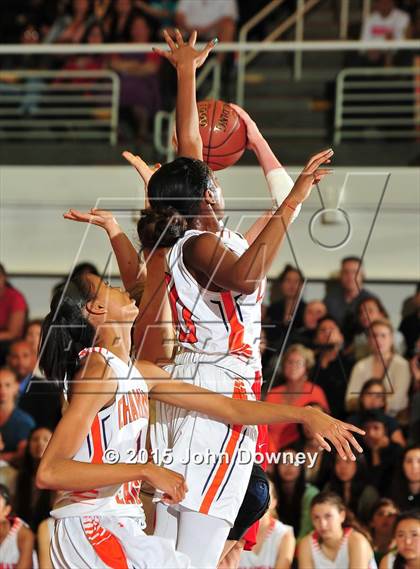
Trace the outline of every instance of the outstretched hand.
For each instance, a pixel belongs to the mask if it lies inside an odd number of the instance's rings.
[[[156,164],[153,169],[149,167],[139,155],[135,155],[128,151],[123,151],[122,155],[136,170],[139,174],[142,179],[144,184],[145,198],[145,209],[149,208],[150,204],[149,203],[147,189],[149,181],[151,177],[156,170],[160,168],[161,164]]]
[[[313,185],[318,183],[327,175],[331,173],[331,169],[325,168],[320,168],[321,165],[330,163],[334,152],[331,148],[321,152],[311,157],[303,170],[297,179],[291,191],[290,196],[297,200],[300,203],[306,200],[309,195]]]
[[[356,460],[351,447],[354,447],[359,453],[364,452],[351,432],[353,432],[363,435],[366,432],[348,423],[336,419],[330,416],[318,409],[310,407],[306,407],[310,414],[306,424],[313,434],[315,439],[319,442],[320,446],[328,451],[331,451],[331,445],[324,439],[328,439],[336,449],[338,453],[343,460],[351,459]]]
[[[156,48],[152,48],[156,53],[165,58],[176,68],[180,66],[190,64],[196,69],[202,66],[206,60],[210,52],[218,42],[217,38],[214,39],[208,42],[202,50],[195,49],[195,46],[197,38],[197,31],[193,31],[187,43],[184,42],[182,35],[177,28],[172,38],[168,31],[164,30],[163,34],[170,50],[171,51],[166,51]]]
[[[121,231],[118,223],[112,212],[108,210],[104,210],[96,208],[91,208],[88,212],[84,213],[74,209],[70,209],[62,216],[66,219],[79,222],[89,223],[103,228],[108,233],[110,237]]]

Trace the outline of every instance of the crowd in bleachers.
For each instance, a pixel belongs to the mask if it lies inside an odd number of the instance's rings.
[[[61,43],[72,44],[130,43],[135,44],[162,40],[162,29],[177,26],[185,35],[197,28],[200,40],[206,40],[216,37],[221,41],[236,41],[240,27],[266,4],[267,0],[252,2],[238,2],[234,0],[88,0],[31,0],[27,1],[3,0],[1,10],[4,17],[0,18],[0,43],[47,44]],[[73,71],[114,70],[118,75],[121,83],[120,98],[120,137],[133,138],[140,142],[151,141],[151,121],[157,110],[173,110],[176,79],[170,65],[155,54],[151,53],[97,54],[67,56],[37,56],[31,55],[2,57],[1,69],[49,69]],[[360,36],[362,40],[379,40],[400,39],[419,36],[420,13],[416,3],[411,1],[377,0],[369,17],[364,21]],[[411,64],[412,54],[368,50],[360,54],[350,53],[349,62],[360,65]],[[262,39],[269,32],[272,21],[281,21],[296,10],[296,2],[292,0],[283,3],[274,14],[255,29],[249,39]],[[230,99],[232,95],[232,76],[235,58],[233,54],[216,53],[222,65],[222,87],[221,98]],[[11,76],[2,78],[6,90],[18,80]],[[36,101],[29,104],[29,110],[34,110]],[[27,112],[28,105],[21,107]]]
[[[313,461],[271,464],[269,470],[274,486],[276,505],[267,516],[290,528],[299,544],[316,527],[316,507],[345,508],[368,536],[378,561],[395,546],[392,523],[398,513],[420,507],[420,287],[404,302],[398,331],[393,331],[384,302],[364,287],[362,262],[356,257],[346,257],[342,262],[338,277],[327,282],[325,299],[305,301],[300,297],[305,275],[289,264],[272,283],[271,302],[265,309],[261,348],[263,364],[263,393],[267,401],[298,406],[312,405],[364,429],[367,434],[359,439],[365,453],[355,463],[344,461],[336,454],[320,451],[318,443],[307,428],[293,424],[281,424],[269,428],[269,451],[316,457]],[[7,487],[0,495],[7,495],[14,513],[28,524],[32,531],[49,536],[45,526],[54,497],[52,492],[35,488],[34,479],[37,464],[61,415],[62,399],[58,388],[44,379],[36,366],[41,320],[29,320],[29,307],[24,297],[8,280],[5,268],[0,265],[0,482]],[[93,265],[84,262],[76,271],[97,272]],[[325,496],[325,491],[340,497],[340,503]],[[321,492],[319,503],[314,499]]]

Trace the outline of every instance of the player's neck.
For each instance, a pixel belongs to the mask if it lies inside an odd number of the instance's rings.
[[[190,220],[188,224],[188,228],[191,229],[216,233],[220,231],[220,226],[217,218],[213,212],[207,215],[200,215]]]
[[[130,359],[131,345],[130,328],[127,326],[119,326],[115,328],[112,326],[108,328],[104,327],[101,331],[101,334],[96,343],[97,346],[107,349],[124,362],[128,362]]]

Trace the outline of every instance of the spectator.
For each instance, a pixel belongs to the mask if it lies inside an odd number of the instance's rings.
[[[325,485],[325,490],[334,492],[339,495],[345,505],[358,519],[364,523],[368,521],[373,507],[380,497],[376,489],[367,483],[367,478],[366,463],[362,455],[355,461],[344,460],[337,454],[335,454],[334,468],[330,476],[330,481]]]
[[[362,260],[358,257],[350,256],[342,259],[338,283],[326,292],[325,302],[329,314],[334,317],[341,329],[344,330],[345,336],[352,334],[354,330],[355,316],[359,303],[368,296],[373,295],[363,288],[363,281],[364,277],[362,265]]]
[[[30,344],[23,340],[12,342],[8,358],[8,364],[10,368],[17,376],[19,383],[18,389],[19,395],[18,404],[19,408],[29,414],[33,419],[37,425],[47,426],[52,430],[54,429],[61,417],[61,401],[60,392],[57,386],[41,377],[34,375],[34,371],[37,361],[37,357],[33,352]]]
[[[73,71],[91,71],[100,70],[104,68],[106,64],[106,60],[102,54],[85,54],[77,56],[68,59],[63,69]],[[99,22],[93,22],[87,29],[82,39],[81,43],[94,44],[102,44],[105,40],[105,32],[102,26]],[[83,78],[83,82],[87,83],[87,78]]]
[[[7,368],[0,368],[0,432],[2,443],[2,448],[0,448],[0,460],[4,460],[13,466],[17,466],[23,456],[29,434],[36,425],[32,417],[17,407],[16,402],[19,386],[16,374],[11,370]]]
[[[406,352],[406,357],[412,357],[414,354],[415,343],[420,335],[420,292],[418,292],[415,297],[413,304],[415,304],[415,307],[412,313],[405,317],[400,324],[399,329],[403,335],[405,339],[407,351]]]
[[[405,38],[409,30],[410,20],[409,15],[405,12],[396,8],[394,0],[376,0],[374,8],[372,12],[365,20],[363,24],[361,36],[361,41],[376,41],[401,40]],[[382,65],[386,63],[390,63],[390,56],[383,51],[371,50],[367,53],[367,61],[376,65]]]
[[[319,447],[319,441],[315,438],[312,430],[306,424],[299,424],[298,427],[299,435],[299,439],[295,445],[296,448],[298,448],[308,456],[310,454],[317,457],[315,463],[311,465],[305,463],[305,481],[316,487],[320,490],[322,490],[329,477],[332,463],[331,454]],[[317,403],[311,401],[307,403],[312,407],[318,408],[321,410],[325,410]]]
[[[345,406],[344,401],[350,373],[354,363],[353,359],[345,354],[343,350],[344,339],[340,329],[334,319],[330,316],[326,315],[318,321],[315,335],[316,357],[316,363],[313,369],[312,376],[313,382],[321,387],[326,395],[329,406],[333,415],[338,418],[344,418],[345,414]]]
[[[315,531],[302,540],[299,549],[299,569],[324,569],[328,568],[333,569],[377,569],[371,545],[365,531],[346,508],[340,497],[332,492],[323,492],[315,497],[311,504],[311,516]]]
[[[365,413],[362,423],[362,427],[366,432],[364,440],[364,448],[366,460],[368,467],[368,480],[370,484],[374,486],[380,495],[385,495],[389,488],[395,466],[400,461],[403,450],[401,446],[391,441],[387,429],[387,423],[384,414],[380,410],[370,411]]]
[[[405,299],[402,306],[401,311],[401,318],[403,319],[413,313],[417,311],[418,306],[420,306],[420,282],[418,282],[416,288],[415,294]]]
[[[295,535],[298,541],[313,529],[310,513],[310,505],[312,498],[318,494],[319,490],[314,486],[305,482],[305,473],[303,465],[296,458],[297,451],[293,448],[286,447],[282,449],[282,460],[277,464],[273,473],[273,480],[278,500],[277,508],[276,509],[279,520],[288,525],[293,527]]]
[[[120,74],[121,90],[120,104],[124,108],[129,108],[133,116],[136,127],[138,137],[143,140],[149,136],[149,128],[151,118],[159,108],[160,94],[158,73],[160,62],[159,55],[152,53],[145,54],[126,54],[113,57],[111,61],[111,67]],[[150,38],[150,30],[146,20],[142,17],[137,16],[131,21],[129,40],[134,43],[147,43]]]
[[[32,352],[35,356],[38,356],[38,352],[40,344],[42,321],[41,319],[33,319],[27,323],[24,335],[24,340],[30,345]]]
[[[151,19],[156,32],[158,32],[164,29],[173,28],[175,23],[175,16],[177,5],[177,0],[151,0],[147,1],[141,0],[134,0],[134,6]]]
[[[276,515],[277,501],[276,492],[273,483],[270,481],[270,503],[269,508],[259,522],[256,546],[250,551],[242,551],[239,564],[239,569],[256,569],[264,567],[266,569],[275,569],[281,567],[281,569],[290,569],[292,566],[296,542],[292,527],[285,524],[278,520]]]
[[[266,314],[267,334],[270,344],[276,344],[279,348],[283,343],[284,338],[291,321],[293,320],[294,327],[299,328],[303,326],[303,314],[305,307],[305,302],[301,300],[298,304],[300,292],[304,281],[303,275],[300,270],[290,265],[286,265],[276,282],[281,298],[269,306]],[[274,291],[272,287],[272,296]]]
[[[292,343],[300,343],[311,349],[315,349],[315,336],[318,323],[320,319],[326,316],[327,312],[325,304],[320,300],[313,300],[306,303],[303,313],[303,323],[302,327],[292,331]]]
[[[375,379],[369,379],[363,386],[358,399],[358,411],[346,419],[350,423],[361,428],[365,412],[378,409],[384,412],[385,416],[387,431],[389,432],[391,440],[396,443],[405,446],[406,442],[400,425],[397,420],[386,413],[386,390],[381,380]]]
[[[94,20],[92,0],[72,0],[71,7],[71,14],[63,17],[61,20],[61,29],[54,41],[58,43],[81,43],[82,39],[86,33],[86,31],[93,22]]]
[[[301,345],[297,344],[291,346],[284,354],[282,365],[282,371],[285,383],[272,389],[267,395],[266,401],[272,403],[293,405],[299,407],[303,407],[310,402],[317,402],[323,410],[329,411],[327,400],[322,389],[312,383],[308,379],[308,371],[313,367],[314,361],[313,352]],[[296,424],[281,423],[269,426],[269,440],[270,450],[276,451],[280,448],[297,441],[299,434]]]
[[[369,524],[369,528],[372,536],[375,559],[378,565],[381,562],[382,558],[395,548],[394,529],[396,518],[399,512],[398,508],[392,500],[388,498],[381,498],[372,510]]]
[[[113,11],[113,15],[111,19],[109,37],[109,42],[125,43],[130,41],[130,30],[135,13],[133,9],[133,4],[132,0],[115,0]]]
[[[28,309],[26,301],[23,295],[8,282],[6,270],[2,264],[0,264],[0,366],[4,365],[7,352],[10,341],[22,337],[23,333]]]
[[[346,394],[346,406],[349,412],[355,409],[358,397],[365,382],[372,378],[382,380],[386,388],[387,398],[387,409],[389,414],[394,417],[408,407],[408,396],[411,380],[409,365],[405,359],[395,353],[393,342],[393,327],[387,320],[377,320],[371,324],[369,331],[369,343],[373,354],[357,362],[352,371]]]
[[[216,37],[223,42],[230,42],[234,41],[236,30],[236,22],[238,18],[238,13],[236,0],[179,0],[177,7],[175,18],[175,22],[180,29],[189,36],[193,30],[197,30],[199,38],[208,40]],[[223,54],[218,53],[219,60],[223,61]]]
[[[50,490],[39,490],[35,485],[35,480],[36,472],[42,456],[51,438],[52,433],[49,429],[42,427],[37,427],[32,432],[29,437],[23,460],[19,471],[16,490],[15,509],[17,515],[25,521],[36,534],[36,532],[40,523],[49,517],[49,513],[52,508],[53,494]]]
[[[420,445],[416,444],[408,447],[404,449],[404,453],[401,461],[398,465],[397,471],[392,481],[391,490],[390,494],[399,508],[403,511],[414,508],[420,508]]]
[[[410,406],[409,429],[409,434],[411,442],[416,443],[414,442],[420,443],[420,336],[416,343],[415,354],[410,361],[410,368],[413,379],[413,385],[411,402]]]
[[[420,510],[412,510],[399,515],[396,521],[394,532],[395,541],[397,550],[385,556],[382,560],[380,565],[380,569],[401,569],[418,568],[420,565]]]
[[[20,518],[16,517],[11,517],[11,500],[8,488],[4,485],[0,485],[0,525],[1,529],[0,542],[0,562],[2,567],[7,568],[20,568],[25,569],[33,567],[34,553],[34,537],[32,532]]]
[[[368,339],[369,326],[376,320],[389,320],[389,315],[379,298],[375,297],[371,297],[363,300],[358,307],[357,316],[357,321],[359,332],[354,336],[350,350],[352,351],[356,360],[362,359],[370,354]],[[404,355],[406,347],[404,337],[399,331],[394,331],[394,345],[397,353]]]

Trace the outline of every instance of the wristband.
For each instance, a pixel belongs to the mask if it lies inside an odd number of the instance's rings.
[[[276,209],[281,205],[288,196],[294,184],[293,180],[291,178],[287,173],[284,168],[277,168],[268,172],[266,176],[267,181],[272,198],[275,204]],[[295,211],[290,222],[293,222],[299,215],[301,208],[301,204],[298,204],[297,207],[293,207],[288,204],[286,205]]]

